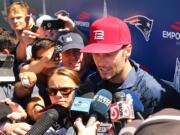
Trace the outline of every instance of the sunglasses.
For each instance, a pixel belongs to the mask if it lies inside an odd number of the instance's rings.
[[[65,87],[61,88],[47,88],[48,93],[50,96],[54,96],[57,95],[58,91],[64,96],[66,96],[70,94],[72,93],[70,92],[77,90],[75,89],[79,89],[76,87]]]

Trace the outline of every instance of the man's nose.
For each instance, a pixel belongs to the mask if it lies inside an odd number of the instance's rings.
[[[13,21],[14,23],[18,22],[18,19],[14,18]]]
[[[64,97],[63,96],[59,90],[56,95],[56,96],[60,97]]]

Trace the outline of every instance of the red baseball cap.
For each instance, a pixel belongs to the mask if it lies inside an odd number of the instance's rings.
[[[98,19],[94,22],[92,24],[90,28],[90,44],[81,49],[81,52],[88,53],[108,53],[116,51],[122,47],[124,45],[130,44],[131,42],[131,36],[130,31],[127,24],[118,18],[116,17],[111,16],[108,16]]]

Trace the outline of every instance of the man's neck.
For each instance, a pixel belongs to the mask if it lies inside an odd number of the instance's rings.
[[[15,34],[17,39],[20,40],[21,39],[21,35],[23,31],[24,30],[15,30]]]
[[[128,60],[122,71],[111,79],[109,81],[113,83],[117,83],[117,84],[125,82],[123,81],[126,80],[127,77],[132,68],[132,66],[129,61],[130,60]]]

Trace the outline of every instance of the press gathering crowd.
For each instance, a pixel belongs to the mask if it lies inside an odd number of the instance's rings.
[[[24,2],[14,2],[7,6],[7,21],[12,31],[8,31],[1,27],[0,32],[0,55],[14,55],[14,61],[13,70],[16,81],[4,81],[0,82],[0,103],[5,105],[10,108],[11,113],[7,114],[5,120],[0,118],[0,133],[10,135],[24,135],[30,130],[36,122],[42,118],[43,114],[50,108],[59,108],[59,119],[43,134],[48,135],[65,135],[70,127],[74,127],[77,135],[93,135],[97,134],[97,130],[105,120],[110,125],[106,127],[106,134],[117,135],[130,135],[130,133],[122,132],[126,125],[132,124],[138,120],[140,127],[144,120],[139,120],[138,116],[131,120],[126,120],[125,125],[119,128],[111,121],[109,117],[104,120],[98,119],[90,126],[86,126],[89,116],[84,117],[78,116],[73,116],[70,109],[75,97],[82,97],[93,98],[99,90],[104,89],[108,90],[113,95],[117,92],[127,89],[137,94],[140,101],[142,102],[144,109],[141,113],[142,117],[147,120],[155,114],[169,108],[168,115],[171,115],[171,110],[178,112],[180,100],[180,95],[175,89],[161,80],[154,77],[142,69],[138,63],[131,58],[131,53],[133,49],[133,45],[130,31],[127,24],[117,17],[113,16],[107,16],[96,19],[91,25],[89,30],[90,34],[89,39],[76,27],[68,12],[64,10],[60,10],[53,17],[49,15],[43,15],[35,20],[30,12],[30,8],[28,4]],[[45,29],[42,24],[44,20],[51,20],[58,19],[64,21],[64,27],[57,29]],[[155,132],[149,131],[143,132],[143,127],[142,130],[130,130],[131,134],[142,135],[148,135],[157,133],[159,135],[161,130],[157,128]],[[3,106],[0,110],[3,111]],[[169,134],[172,134],[169,129]]]

